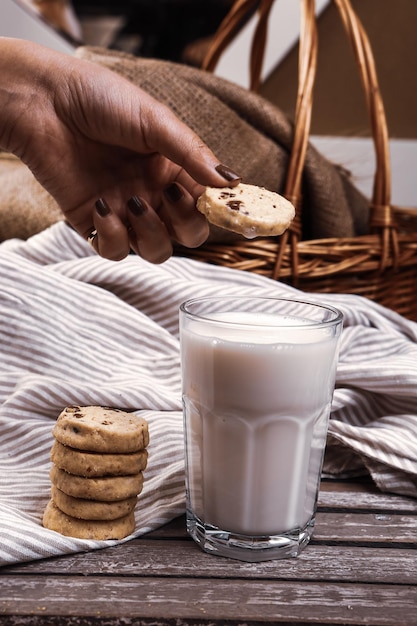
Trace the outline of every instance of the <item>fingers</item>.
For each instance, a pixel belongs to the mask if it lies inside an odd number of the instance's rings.
[[[146,201],[134,195],[128,202],[128,217],[130,225],[129,235],[131,248],[139,255],[150,262],[155,263],[161,263],[168,259],[172,254],[172,242],[168,230],[162,221]]]
[[[169,258],[172,254],[172,245],[170,236],[164,224],[152,208],[144,201],[135,196],[127,202],[128,214],[128,222],[123,222],[103,198],[99,199],[95,204],[94,225],[86,234],[86,239],[99,255],[110,260],[119,261],[126,257],[131,249],[148,261],[155,263],[161,263]]]
[[[142,198],[135,196],[128,201],[128,218],[130,226],[129,235],[132,249],[144,258],[153,263],[161,263],[171,256],[173,251],[172,240],[177,242],[187,247],[196,247],[202,244],[207,238],[209,234],[209,228],[206,218],[196,210],[193,197],[178,184],[173,183],[165,189],[163,202],[157,212]]]
[[[128,200],[125,224],[114,212],[103,198],[96,202],[95,209],[94,224],[85,235],[87,240],[97,253],[106,258],[113,260],[120,260],[127,256],[131,249],[151,263],[162,263],[172,255],[173,249],[173,240],[187,247],[196,247],[202,244],[207,238],[209,234],[209,228],[206,218],[196,210],[194,198],[180,184],[172,183],[165,188],[162,203],[157,212],[142,197],[134,196]]]
[[[184,246],[191,248],[197,247],[203,243],[207,238],[209,234],[209,226],[205,216],[200,213],[195,207],[195,200],[182,186],[177,183],[172,183],[165,188],[162,205],[158,212],[159,216],[164,222],[172,238],[177,242]]]
[[[151,263],[162,263],[172,255],[173,248],[170,234],[165,224],[148,203],[137,196],[134,196],[127,201],[127,221],[123,222],[104,199],[100,199],[95,203],[94,224],[85,234],[86,239],[97,253],[104,258],[116,261],[122,260],[132,250]]]
[[[95,203],[94,225],[86,234],[87,240],[98,253],[105,258],[117,261],[126,257],[130,251],[129,238],[126,227],[112,210],[104,199],[100,199]]]

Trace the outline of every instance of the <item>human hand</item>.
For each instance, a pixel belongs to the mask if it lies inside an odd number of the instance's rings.
[[[7,39],[0,39],[0,146],[19,156],[30,168],[38,180],[59,204],[68,222],[85,238],[97,232],[91,239],[97,252],[104,257],[115,260],[123,259],[131,249],[151,262],[160,263],[172,255],[172,241],[194,248],[204,242],[209,233],[207,221],[195,208],[195,201],[206,185],[215,186],[236,185],[241,179],[227,167],[221,165],[208,147],[166,107],[123,78],[103,67],[46,49],[33,43]]]

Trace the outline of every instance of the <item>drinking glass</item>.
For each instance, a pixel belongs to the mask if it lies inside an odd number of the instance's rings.
[[[343,317],[341,312],[330,306],[292,299],[256,297],[203,297],[186,301],[180,308],[180,331],[184,419],[187,515],[187,531],[205,552],[251,562],[297,556],[309,542],[313,531],[327,431],[335,380]]]

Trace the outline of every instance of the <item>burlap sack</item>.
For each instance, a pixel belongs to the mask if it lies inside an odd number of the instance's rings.
[[[293,126],[290,120],[275,106],[258,95],[210,73],[184,65],[157,60],[138,58],[124,53],[91,47],[79,47],[76,56],[105,66],[122,75],[168,106],[207,143],[223,163],[231,167],[243,177],[244,181],[282,192],[286,173],[288,157],[292,142]],[[309,145],[304,171],[302,220],[303,238],[348,237],[367,233],[369,202],[356,189],[345,170],[328,161]],[[0,188],[0,214],[2,225],[0,235],[2,239],[12,236],[26,237],[60,218],[59,211],[52,199],[31,179],[24,169],[7,179],[8,183]],[[16,221],[3,221],[4,212],[13,213]]]
[[[43,230],[64,217],[54,200],[35,179],[29,169],[18,159],[10,154],[0,152],[0,241],[13,238],[25,239]]]

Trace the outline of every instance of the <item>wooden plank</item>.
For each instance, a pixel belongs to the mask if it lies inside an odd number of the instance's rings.
[[[356,483],[331,481],[323,481],[318,500],[318,510],[319,514],[330,511],[363,512],[387,514],[385,513],[417,515],[417,499],[382,493],[375,487],[366,483],[354,482]],[[149,536],[165,538],[166,537],[186,537],[185,516],[181,516],[168,524],[152,532]]]
[[[322,542],[326,541],[337,542],[362,542],[379,543],[383,542],[395,544],[417,544],[417,515],[409,514],[400,514],[393,510],[387,510],[383,509],[369,513],[344,511],[340,513],[336,508],[336,512],[319,510],[317,514],[314,535],[314,540]],[[186,538],[185,517],[181,516],[169,524],[147,535],[147,537],[156,539],[175,538],[181,539]]]
[[[318,512],[314,533],[314,540],[325,542],[352,542],[375,543],[408,544],[416,546],[417,536],[417,516],[407,515],[400,515],[382,512],[371,514],[349,513],[326,513]]]
[[[1,569],[0,582],[8,574],[36,574],[40,576],[95,575],[118,577],[125,576],[150,577],[156,576],[173,577],[212,578],[264,580],[274,580],[372,582],[376,583],[417,585],[417,555],[415,550],[364,547],[309,545],[297,559],[278,560],[252,564],[206,554],[192,541],[156,541],[148,539],[139,539],[116,547],[54,559],[49,559]]]
[[[318,505],[318,510],[329,509],[336,509],[372,511],[377,511],[382,510],[400,513],[413,513],[417,514],[417,499],[409,497],[383,493],[377,489],[374,485],[367,482],[350,482],[322,481],[319,494]]]
[[[301,624],[343,624],[353,626],[366,623],[370,626],[409,626],[416,623],[417,588],[413,586],[362,584],[309,583],[292,581],[271,582],[236,580],[174,579],[161,577],[142,579],[130,577],[115,578],[99,577],[43,577],[10,577],[1,583],[0,624],[6,623],[7,615],[20,616],[26,625],[29,616],[41,616],[45,624],[50,624],[52,616],[71,616],[73,625],[79,623],[79,618],[89,617],[97,619],[102,617],[102,623],[108,626],[136,618],[155,620],[158,624],[179,623],[185,619],[189,623],[223,623],[226,619],[232,624],[258,624],[262,622]]]
[[[369,480],[353,481],[322,480],[318,501],[318,509],[320,513],[330,511],[366,512],[401,513],[417,514],[417,499],[383,493]],[[185,516],[180,516],[168,524],[152,532],[147,536],[158,538],[186,537]]]
[[[352,506],[348,511],[342,506],[339,510],[336,506],[335,511],[318,509],[314,536],[316,540],[325,541],[362,541],[377,542],[384,541],[396,543],[417,543],[417,514],[402,514],[403,510],[397,511],[395,507],[388,509],[383,508],[366,513],[359,508],[359,512],[352,512]],[[185,516],[181,516],[170,523],[146,535],[147,538],[164,539],[183,539],[187,537],[185,522]]]

